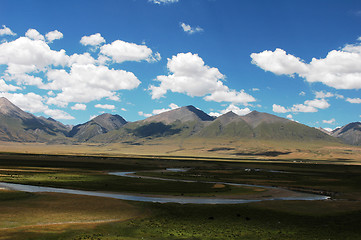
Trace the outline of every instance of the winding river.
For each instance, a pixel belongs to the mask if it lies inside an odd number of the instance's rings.
[[[20,184],[0,182],[0,188],[4,188],[18,191],[31,192],[44,192],[61,193],[82,195],[112,198],[124,200],[148,202],[163,203],[199,204],[237,204],[254,202],[278,200],[325,200],[330,198],[328,196],[304,193],[286,190],[292,193],[297,193],[289,196],[273,198],[272,197],[268,197],[252,199],[227,198],[215,197],[188,197],[182,196],[154,195],[146,195],[127,193],[113,193],[93,191],[89,191],[69,189],[37,186]],[[136,172],[112,172],[108,174],[125,177],[142,178],[169,181],[192,182],[198,182],[191,180],[184,180],[160,178],[142,176],[134,175]],[[269,189],[285,189],[274,187],[255,185],[220,182],[213,182],[199,181],[203,183],[219,184],[250,187],[259,187]],[[166,169],[169,171],[183,171],[180,169]]]

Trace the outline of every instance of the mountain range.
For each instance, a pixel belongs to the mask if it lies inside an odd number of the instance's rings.
[[[37,117],[20,109],[2,96],[0,100],[0,141],[29,142],[64,143],[89,142],[99,142],[106,143],[123,142],[134,143],[140,140],[163,138],[218,138],[241,139],[265,139],[272,140],[309,141],[318,140],[335,142],[341,141],[347,144],[361,145],[361,123],[357,122],[348,124],[331,132],[327,132],[270,114],[254,111],[244,116],[240,116],[232,112],[227,113],[215,118],[192,106],[187,106],[164,112],[136,122],[128,122],[120,116],[106,113],[98,116],[85,123],[70,127],[63,124],[51,118]]]

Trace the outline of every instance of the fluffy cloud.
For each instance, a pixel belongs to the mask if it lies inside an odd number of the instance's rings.
[[[115,109],[115,106],[114,105],[104,104],[96,104],[95,107],[98,108],[106,109],[111,110]]]
[[[98,46],[103,43],[105,43],[105,39],[102,37],[100,33],[98,33],[88,36],[83,36],[80,41],[81,44],[85,46]]]
[[[79,64],[83,65],[90,64],[95,64],[97,61],[87,52],[86,52],[82,54],[74,54],[70,56],[68,61],[68,65],[71,66],[75,64]]]
[[[71,68],[70,73],[69,73],[62,69],[60,70],[50,70],[47,74],[50,83],[43,87],[52,90],[61,90],[61,92],[55,97],[48,99],[48,103],[60,106],[65,106],[70,102],[86,103],[95,100],[99,100],[105,97],[114,97],[116,93],[115,91],[122,90],[128,90],[136,88],[141,83],[133,73],[122,70],[118,70],[110,69],[105,66],[98,66],[91,64],[82,65],[78,64],[74,64]]]
[[[19,90],[22,88],[12,85],[5,84],[7,83],[2,79],[0,79],[0,91],[2,92],[6,92]]]
[[[179,1],[180,0],[149,0],[149,2],[151,2],[155,4],[166,4],[175,3]]]
[[[26,33],[26,37],[20,37],[10,42],[4,42],[0,44],[0,65],[5,65],[5,70],[0,77],[0,91],[15,91],[21,89],[21,85],[31,85],[36,86],[41,89],[50,90],[47,98],[42,100],[48,104],[52,104],[63,107],[66,107],[69,103],[74,102],[79,104],[101,99],[106,98],[110,100],[119,101],[117,90],[130,90],[136,88],[140,83],[137,77],[131,72],[109,68],[107,64],[111,59],[106,55],[108,44],[103,50],[105,54],[99,53],[98,59],[94,59],[91,54],[87,52],[80,54],[67,55],[65,50],[56,51],[51,49],[48,44],[53,40],[58,39],[63,36],[60,32],[56,30],[46,34],[47,41],[44,41],[44,37],[35,29],[29,29]],[[132,47],[144,49],[138,52],[132,52],[128,56],[125,52],[122,60],[135,61],[143,59],[149,61],[161,58],[158,53],[152,55],[152,50],[143,45],[138,45],[121,41],[121,44],[126,47],[124,51],[132,50]],[[83,44],[93,45],[105,42],[99,33],[82,39]],[[67,116],[58,111],[47,112],[47,113],[65,118]],[[120,57],[119,52],[109,53],[118,61]],[[8,85],[7,81],[15,80],[19,86]],[[80,105],[75,105],[72,110],[77,109]],[[109,43],[109,46],[117,46],[117,44],[113,45]],[[42,108],[44,113],[46,109]]]
[[[273,112],[278,113],[285,113],[290,111],[288,110],[284,107],[280,105],[274,104],[272,105],[273,111]]]
[[[264,51],[260,53],[251,53],[252,63],[258,66],[266,71],[272,72],[278,75],[282,75],[283,74],[292,76],[296,73],[303,73],[307,71],[307,65],[298,58],[286,53],[284,50],[277,48],[274,52],[270,51]]]
[[[315,94],[316,98],[327,98],[335,96],[334,94],[329,92],[319,91],[317,92],[316,90]]]
[[[217,112],[211,112],[207,115],[209,115],[213,117],[218,117],[222,115],[221,113]]]
[[[100,50],[100,53],[104,55],[105,56],[110,57],[113,61],[117,63],[121,63],[125,61],[140,61],[145,60],[149,62],[156,61],[160,60],[160,54],[158,53],[153,54],[153,53],[151,49],[144,45],[138,45],[134,43],[125,42],[120,40],[116,40],[110,44],[103,45]]]
[[[172,102],[169,106],[169,108],[165,109],[167,108],[159,109],[154,109],[152,112],[153,115],[155,115],[165,112],[179,108],[179,106],[173,103]]]
[[[304,102],[305,104],[305,105],[320,109],[325,109],[329,107],[331,105],[324,99],[316,99],[312,100],[308,100]]]
[[[36,29],[30,29],[26,32],[25,36],[33,40],[39,40],[43,41],[45,40],[44,36],[39,33]]]
[[[16,34],[9,28],[4,25],[2,25],[2,29],[0,29],[0,36],[4,35],[8,35],[15,36]]]
[[[169,108],[155,109],[153,110],[151,114],[149,112],[148,114],[141,111],[137,113],[139,114],[138,115],[146,117],[148,117],[159,114],[165,112],[179,108],[179,106],[173,103],[172,102],[169,106]]]
[[[354,104],[360,104],[361,102],[361,98],[347,98],[346,101]]]
[[[19,100],[23,99],[27,99],[30,104],[33,100],[32,95],[23,94],[19,95],[12,94],[9,98],[13,99],[26,110],[33,112],[42,112],[54,118],[61,119],[72,119],[74,118],[62,110],[50,109],[46,104],[51,104],[64,107],[73,102],[77,103],[70,108],[73,110],[85,110],[86,106],[81,103],[85,103],[104,98],[115,101],[119,101],[119,90],[130,90],[136,88],[140,83],[137,77],[131,72],[109,68],[110,61],[116,62],[127,61],[136,61],[145,60],[149,62],[160,60],[160,53],[153,54],[152,50],[144,45],[137,45],[133,43],[129,43],[119,40],[105,46],[98,55],[97,60],[88,52],[80,54],[67,55],[64,49],[59,50],[61,51],[52,50],[49,45],[52,41],[63,37],[62,33],[56,30],[46,33],[46,40],[36,29],[30,29],[25,33],[26,37],[21,37],[9,42],[5,41],[0,44],[0,64],[5,69],[0,76],[0,92],[7,94],[6,92],[15,91],[23,89],[26,91],[26,85],[31,85],[43,90],[49,90],[47,96],[36,101],[40,104],[34,104],[34,109]],[[97,46],[105,42],[99,33],[92,35],[83,37],[81,41],[83,45]],[[18,87],[7,83],[8,81],[16,81]],[[4,25],[2,32],[10,32]],[[115,49],[108,49],[112,47]]]
[[[283,49],[277,49],[274,51],[269,51],[267,50],[260,53],[251,53],[252,63],[267,71],[273,72],[278,75],[292,75],[296,74],[310,82],[320,82],[330,87],[337,89],[361,89],[361,43],[353,45],[347,45],[343,48],[339,50],[333,50],[329,52],[325,58],[321,58],[319,59],[313,58],[311,62],[307,64],[300,59],[292,55],[288,54]]]
[[[292,114],[288,114],[286,117],[289,119],[293,120],[293,118]]]
[[[76,104],[70,108],[73,110],[86,110],[86,106],[87,105],[78,103]]]
[[[138,114],[139,116],[150,117],[152,116],[152,114],[148,114],[141,111],[139,111]]]
[[[219,112],[210,112],[209,115],[214,117],[218,117],[231,111],[236,114],[242,116],[247,114],[251,112],[252,111],[248,108],[245,108],[241,109],[235,105],[234,104],[230,104],[226,109],[224,109]]]
[[[315,112],[319,111],[315,107],[303,104],[296,104],[292,106],[291,109],[286,110],[288,111],[295,112],[305,112],[303,113],[310,112]]]
[[[333,118],[329,120],[323,120],[323,123],[329,124],[333,124],[337,121]]]
[[[58,109],[47,109],[43,111],[45,112],[44,113],[50,116],[55,119],[59,119],[60,121],[60,119],[67,120],[75,119],[75,118],[66,112],[63,111]]]
[[[317,112],[319,108],[320,109],[325,109],[329,107],[331,105],[324,99],[315,99],[313,100],[307,100],[302,104],[295,104],[290,108],[286,108],[280,105],[274,104],[273,105],[273,111],[277,113],[297,112]]]
[[[54,42],[52,41],[57,40],[63,38],[63,34],[59,31],[57,30],[53,30],[55,31],[48,32],[45,36],[49,43],[50,42]]]
[[[230,104],[226,109],[222,110],[221,111],[222,114],[224,114],[231,111],[238,115],[242,116],[247,114],[251,112],[252,111],[248,108],[245,108],[241,109],[233,104]]]
[[[255,98],[250,95],[246,93],[242,90],[238,92],[234,90],[229,90],[228,87],[224,86],[223,85],[223,89],[215,91],[210,95],[203,98],[207,101],[225,102],[240,103],[247,105],[250,102],[254,102]]]
[[[27,75],[30,73],[44,71],[50,66],[63,66],[67,64],[68,60],[68,56],[66,55],[64,50],[57,51],[51,50],[49,46],[44,41],[34,40],[25,37],[21,37],[11,42],[7,42],[0,44],[0,64],[8,65],[4,75],[4,79],[15,80],[19,83],[23,83],[29,85],[42,85],[42,80],[38,77]]]
[[[27,111],[33,113],[38,113],[42,112],[51,117],[55,119],[74,119],[74,117],[63,111],[58,109],[51,109],[46,105],[44,103],[45,99],[41,96],[37,94],[31,92],[31,93],[24,94],[20,93],[7,93],[1,92],[0,96],[8,99],[17,106],[21,108],[22,110]]]
[[[195,96],[200,97],[204,96],[205,100],[210,101],[240,103],[246,104],[255,101],[253,97],[242,90],[239,92],[230,89],[221,82],[226,77],[216,68],[212,68],[206,65],[203,60],[196,54],[194,54],[190,53],[180,53],[168,60],[167,67],[171,74],[167,76],[164,75],[158,76],[156,80],[160,82],[159,86],[150,85],[149,89],[153,99],[158,99],[166,94],[168,90],[174,92],[187,94],[189,96],[193,97]]]
[[[196,27],[191,27],[191,26],[186,24],[182,22],[183,23],[180,23],[181,28],[182,26],[183,31],[189,34],[193,34],[198,32],[202,32],[203,30],[202,28],[198,26]]]

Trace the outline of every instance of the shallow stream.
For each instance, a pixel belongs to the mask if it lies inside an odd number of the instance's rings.
[[[215,197],[190,197],[180,196],[158,195],[157,196],[151,195],[146,195],[127,193],[112,193],[93,191],[89,191],[69,189],[37,186],[20,184],[0,182],[0,188],[4,188],[18,191],[31,192],[46,192],[61,193],[82,195],[104,197],[124,200],[148,202],[167,203],[196,204],[237,204],[263,201],[282,200],[325,200],[330,198],[328,196],[313,194],[297,192],[296,196],[293,194],[290,196],[275,198],[269,198],[269,197],[253,199],[235,199]],[[161,180],[168,181],[191,182],[198,182],[193,180],[184,180],[150,177],[134,175],[136,172],[112,172],[108,174],[125,177],[140,178]],[[259,187],[269,189],[281,189],[281,188],[265,186],[233,183],[219,182],[213,182],[199,181],[203,183],[220,184],[249,187]],[[182,169],[166,169],[169,171],[186,171]],[[295,191],[289,191],[291,193],[295,193]]]

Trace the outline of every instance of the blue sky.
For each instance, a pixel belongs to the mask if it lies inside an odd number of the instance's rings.
[[[104,112],[122,115],[127,121],[135,121],[178,106],[193,105],[208,113],[216,116],[231,110],[240,115],[255,110],[289,118],[307,125],[332,129],[361,119],[361,7],[361,2],[348,0],[291,1],[193,0],[56,1],[10,1],[2,0],[0,10],[0,95],[6,97],[21,108],[34,114],[52,117],[66,124],[78,124]]]

